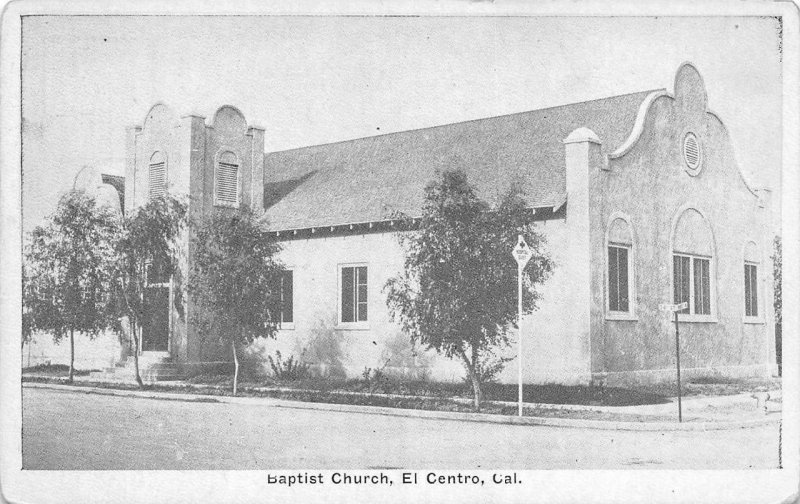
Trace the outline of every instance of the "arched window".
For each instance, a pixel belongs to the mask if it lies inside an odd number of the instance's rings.
[[[632,229],[629,222],[624,216],[612,216],[606,234],[607,258],[607,301],[606,306],[609,318],[631,318],[635,311],[634,244]]]
[[[165,195],[167,191],[166,157],[163,152],[157,151],[150,157],[148,176],[148,195],[150,199]]]
[[[687,302],[689,307],[680,313],[700,316],[698,318],[712,318],[715,311],[714,252],[713,236],[709,224],[700,212],[693,208],[688,208],[681,213],[674,227],[672,243],[673,264],[672,262],[673,300],[675,304]]]
[[[239,202],[239,162],[237,157],[233,152],[225,151],[218,156],[215,168],[214,189],[215,199],[215,205],[226,206],[238,206]]]
[[[758,283],[758,277],[759,257],[757,245],[753,242],[749,242],[745,245],[744,254],[744,284],[745,306],[745,318],[757,319],[760,314],[759,308]]]

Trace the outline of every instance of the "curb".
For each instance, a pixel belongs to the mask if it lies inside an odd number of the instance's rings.
[[[109,389],[105,388],[45,383],[23,382],[23,387],[46,389],[123,397],[132,397],[190,402],[210,402],[236,404],[265,405],[284,408],[355,413],[389,416],[500,424],[607,430],[648,431],[707,431],[751,428],[778,424],[779,418],[768,418],[730,422],[689,422],[685,423],[612,421],[534,417],[522,417],[477,413],[447,412],[394,408],[386,407],[303,402],[280,399],[220,396],[211,396],[183,393]]]

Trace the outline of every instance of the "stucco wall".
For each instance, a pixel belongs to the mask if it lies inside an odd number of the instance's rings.
[[[257,342],[249,350],[262,360],[280,350],[284,358],[301,356],[315,338],[327,331],[338,344],[344,369],[349,376],[360,376],[365,368],[381,368],[387,358],[395,358],[390,349],[397,346],[398,340],[408,338],[390,318],[382,290],[386,280],[402,270],[403,254],[394,233],[375,233],[359,235],[326,237],[286,241],[280,258],[294,273],[294,328],[279,331],[275,340]],[[563,219],[539,222],[537,228],[546,235],[556,266],[554,274],[541,289],[543,297],[539,310],[523,321],[524,382],[575,382],[588,380],[588,345],[575,335],[566,322],[580,290],[568,277],[564,247],[568,229]],[[369,325],[363,329],[351,329],[337,324],[339,296],[338,287],[339,265],[362,264],[368,266],[368,299]],[[459,380],[465,374],[460,362],[419,350],[418,365],[428,366],[432,378],[443,380]],[[517,378],[517,360],[509,363],[500,380],[514,383]],[[516,344],[512,344],[505,355],[516,356]],[[391,369],[395,363],[389,362],[386,369]],[[516,331],[511,337],[516,342]]]
[[[699,72],[687,65],[678,70],[674,97],[666,94],[655,99],[647,114],[640,138],[625,155],[610,162],[610,170],[600,173],[593,190],[601,195],[593,212],[597,222],[593,229],[592,263],[603,266],[596,269],[595,280],[602,278],[601,286],[605,309],[607,292],[605,231],[614,215],[625,215],[633,227],[636,320],[607,320],[593,326],[598,358],[592,371],[607,374],[609,382],[674,380],[675,347],[674,327],[668,314],[658,310],[659,303],[672,303],[672,259],[671,240],[676,219],[686,208],[696,209],[705,217],[713,235],[712,293],[716,306],[714,322],[681,322],[681,363],[686,375],[743,375],[768,373],[772,359],[772,269],[769,238],[766,234],[768,213],[759,207],[757,198],[745,184],[736,165],[729,136],[721,121],[707,110],[705,90]],[[744,323],[744,246],[753,240],[760,248],[759,281],[759,323]],[[682,151],[682,141],[687,131],[693,131],[700,140],[704,163],[697,174],[687,173]]]

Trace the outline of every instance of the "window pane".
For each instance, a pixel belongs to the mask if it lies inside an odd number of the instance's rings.
[[[619,248],[618,251],[619,296],[619,310],[625,312],[629,312],[628,279],[628,250],[625,248]]]
[[[756,266],[745,264],[745,292],[746,316],[758,316],[757,301],[757,274]]]
[[[752,316],[758,316],[758,303],[757,296],[758,298],[757,277],[757,268],[755,265],[751,265],[751,298]]]
[[[346,268],[342,268],[341,291],[341,318],[342,322],[354,322],[355,320],[354,312],[355,308],[354,290],[355,284],[354,280],[355,272],[355,268],[350,267]]]
[[[673,302],[677,304],[690,301],[690,262],[688,257],[675,255],[673,261],[673,277],[674,291]],[[687,308],[679,313],[689,313],[689,308]]]
[[[356,294],[357,304],[357,321],[367,321],[367,278],[367,267],[357,267],[357,290]]]
[[[617,259],[618,251],[619,249],[615,247],[608,247],[608,258],[609,270],[608,274],[609,278],[609,309],[612,311],[619,311],[619,283]]]
[[[289,323],[293,322],[293,271],[284,271],[281,280],[281,321],[285,323]]]
[[[710,314],[710,282],[709,267],[710,261],[706,259],[694,258],[693,262],[694,272],[694,293],[695,297],[694,304],[694,312],[697,314]]]
[[[629,312],[628,262],[628,249],[623,247],[609,247],[609,309],[613,311]]]

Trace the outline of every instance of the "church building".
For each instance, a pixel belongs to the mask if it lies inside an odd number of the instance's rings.
[[[521,189],[555,264],[554,274],[542,285],[539,309],[523,319],[525,383],[587,384],[591,382],[618,385],[674,380],[675,370],[674,317],[659,305],[686,302],[689,307],[680,314],[681,360],[683,376],[768,376],[776,371],[774,332],[769,190],[749,186],[736,162],[731,138],[720,117],[710,110],[702,76],[691,63],[678,67],[672,90],[656,89],[520,113],[265,154],[266,129],[249,124],[237,107],[221,106],[211,118],[177,114],[164,104],[152,106],[141,125],[128,129],[123,201],[125,212],[166,191],[190,195],[190,215],[197,220],[218,208],[251,207],[264,212],[266,227],[284,246],[279,259],[288,267],[281,283],[284,300],[280,329],[274,340],[259,341],[248,350],[248,358],[265,360],[276,351],[305,360],[321,375],[360,376],[366,367],[443,380],[460,380],[465,372],[459,363],[420,348],[412,349],[400,327],[390,319],[382,286],[402,269],[404,259],[393,214],[421,215],[424,186],[445,170],[462,169],[481,197],[493,202],[513,185]],[[193,307],[187,296],[174,293],[187,287],[166,279],[152,284],[151,322],[143,328],[143,357],[171,362],[187,375],[230,357],[188,321]],[[500,381],[516,382],[516,361],[500,375]],[[515,356],[514,343],[502,355]]]

